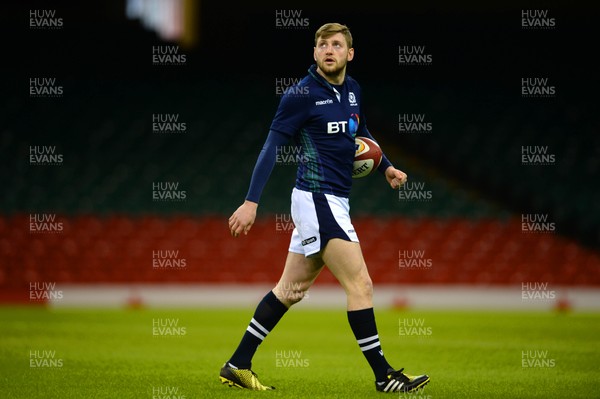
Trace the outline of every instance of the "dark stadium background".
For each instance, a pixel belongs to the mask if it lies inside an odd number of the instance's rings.
[[[266,5],[203,1],[197,5],[197,43],[180,49],[188,58],[183,66],[152,66],[152,46],[169,45],[138,21],[125,19],[125,2],[38,2],[3,3],[1,17],[2,49],[0,170],[0,284],[3,301],[29,302],[30,282],[55,282],[59,284],[206,283],[274,283],[279,276],[290,234],[278,231],[277,219],[289,214],[289,195],[295,175],[295,167],[276,165],[259,208],[259,218],[250,235],[235,240],[228,235],[227,218],[244,199],[252,169],[279,101],[274,89],[276,78],[302,78],[311,62],[314,30],[327,21],[346,23],[354,35],[356,56],[348,71],[362,86],[368,125],[394,164],[433,194],[429,202],[400,201],[379,175],[356,181],[350,205],[369,268],[375,283],[522,287],[523,282],[544,282],[554,286],[597,287],[600,283],[600,214],[597,64],[591,62],[597,30],[597,10],[550,3],[486,5],[476,2],[384,5],[381,1],[361,2],[360,6],[328,2]],[[525,30],[520,26],[521,9],[547,9],[557,22],[555,30]],[[523,98],[520,93],[522,77],[547,77],[558,93],[554,98]],[[53,9],[65,20],[62,30],[29,30],[29,9]],[[151,130],[152,113],[176,114],[188,125],[185,134],[156,134]],[[29,78],[54,77],[65,90],[61,98],[30,98]],[[434,127],[429,134],[403,134],[398,131],[398,114],[425,114]],[[398,66],[399,45],[422,45],[433,60],[430,66]],[[177,182],[186,193],[185,202],[153,202],[152,182]],[[57,166],[29,165],[29,146],[55,146],[65,159]],[[275,29],[275,9],[300,10],[309,21],[309,29]],[[184,270],[157,270],[152,267],[152,251],[175,250],[188,262]],[[31,214],[53,214],[65,227],[59,234],[33,233],[27,228]],[[556,161],[547,166],[521,164],[522,146],[547,146]],[[398,266],[401,251],[421,251],[433,263],[431,268],[402,270]],[[555,225],[555,232],[522,232],[522,215],[542,215]],[[318,284],[334,283],[333,277],[325,271]]]

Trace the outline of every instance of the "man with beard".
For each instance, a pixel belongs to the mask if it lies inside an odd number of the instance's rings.
[[[315,35],[314,59],[317,63],[309,68],[307,76],[283,96],[254,169],[246,200],[229,218],[229,228],[232,235],[248,234],[255,219],[260,196],[274,166],[277,150],[293,139],[302,149],[303,162],[299,164],[295,187],[292,192],[291,214],[295,226],[282,276],[276,286],[259,303],[237,349],[220,371],[220,381],[231,386],[256,390],[266,390],[274,388],[263,385],[251,369],[251,361],[258,347],[290,307],[301,300],[326,264],[346,292],[348,321],[360,348],[374,373],[376,390],[386,392],[413,392],[430,382],[428,375],[410,376],[390,366],[382,351],[377,331],[372,302],[373,287],[349,213],[349,196],[351,187],[356,135],[373,138],[367,129],[362,109],[360,85],[346,74],[347,63],[354,57],[351,34],[347,26],[336,23],[327,23],[319,28]],[[393,189],[397,189],[406,182],[407,174],[395,168],[384,155],[378,168]]]

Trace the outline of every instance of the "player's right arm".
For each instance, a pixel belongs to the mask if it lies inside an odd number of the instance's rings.
[[[256,217],[256,213],[258,205],[256,202],[246,200],[232,215],[229,219],[229,226],[232,236],[237,237],[242,233],[247,234],[253,224]]]
[[[308,97],[287,95],[283,96],[271,125],[269,133],[261,151],[253,171],[249,189],[245,201],[232,215],[229,219],[229,228],[232,236],[238,237],[242,232],[247,235],[255,220],[258,204],[263,190],[272,171],[276,160],[277,148],[286,145],[303,124],[307,117],[308,107]]]
[[[229,228],[232,236],[237,237],[243,232],[246,236],[255,220],[259,200],[265,185],[269,178],[275,163],[276,158],[277,148],[282,146],[289,142],[290,136],[271,129],[254,168],[248,193],[244,202],[232,215],[229,219]]]
[[[229,230],[232,236],[236,237],[243,233],[248,234],[256,218],[256,211],[260,197],[274,166],[277,153],[277,148],[286,145],[303,124],[307,117],[309,100],[307,96],[295,96],[286,94],[281,99],[266,140],[256,162],[250,183],[250,187],[244,203],[229,217]]]

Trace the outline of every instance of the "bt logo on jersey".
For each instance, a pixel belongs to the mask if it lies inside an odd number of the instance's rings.
[[[337,121],[333,122],[328,122],[327,125],[327,133],[329,134],[333,134],[342,132],[342,133],[346,132],[346,126],[348,125],[348,121]]]
[[[327,134],[343,133],[348,132],[354,137],[358,129],[359,123],[359,115],[355,113],[352,113],[348,121],[343,121],[327,122]]]

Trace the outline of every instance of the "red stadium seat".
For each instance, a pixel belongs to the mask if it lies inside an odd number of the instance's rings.
[[[282,272],[291,232],[278,232],[272,218],[258,219],[249,235],[236,238],[230,237],[224,217],[184,217],[164,218],[152,216],[139,217],[111,216],[106,218],[91,216],[65,217],[64,232],[49,234],[27,232],[27,214],[0,218],[0,287],[5,289],[38,281],[65,283],[275,283]],[[583,247],[569,239],[553,234],[530,234],[521,232],[520,220],[451,220],[357,217],[354,221],[372,279],[377,283],[442,284],[489,284],[514,285],[526,281],[546,281],[553,284],[585,286],[600,286],[600,253]],[[177,251],[178,257],[187,261],[184,269],[158,269],[153,267],[153,251]],[[400,251],[418,251],[431,262],[431,267],[422,269],[399,268]],[[335,277],[326,269],[317,280],[321,284],[337,284]]]

